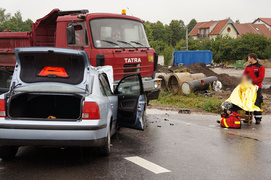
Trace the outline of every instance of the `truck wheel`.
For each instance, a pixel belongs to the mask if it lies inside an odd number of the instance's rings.
[[[106,139],[106,141],[105,145],[102,146],[98,148],[99,152],[101,156],[108,156],[110,153],[111,140],[110,129],[111,128],[109,128]]]
[[[1,159],[6,160],[14,158],[19,148],[18,146],[0,146],[0,158],[3,158]]]
[[[149,101],[151,100],[149,100],[147,95],[145,94],[144,96],[146,104],[146,106],[149,106]],[[146,107],[145,106],[145,108],[146,108]]]

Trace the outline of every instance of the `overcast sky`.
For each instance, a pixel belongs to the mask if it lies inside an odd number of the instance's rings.
[[[18,10],[20,10],[24,19],[30,18],[34,21],[37,19],[42,17],[55,8],[59,8],[61,10],[87,9],[91,12],[98,12],[121,13],[121,9],[127,9],[127,14],[131,16],[131,12],[135,16],[151,22],[155,22],[159,20],[167,25],[172,19],[183,20],[187,24],[194,17],[198,22],[205,21],[223,19],[230,17],[234,21],[238,18],[242,23],[247,22],[251,22],[259,17],[271,17],[271,0],[217,0],[143,0],[0,0],[0,7],[5,9],[12,14]],[[130,11],[126,8],[130,8]]]

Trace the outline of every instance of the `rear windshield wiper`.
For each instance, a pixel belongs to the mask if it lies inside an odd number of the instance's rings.
[[[121,43],[129,45],[137,50],[138,50],[138,48],[134,46],[130,43],[122,40],[117,40],[117,42],[121,42]]]

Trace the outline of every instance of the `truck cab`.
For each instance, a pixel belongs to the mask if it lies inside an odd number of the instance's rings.
[[[160,90],[160,79],[155,79],[155,76],[158,57],[153,48],[150,48],[143,24],[141,19],[131,16],[129,16],[124,13],[120,14],[98,13],[88,13],[88,10],[62,11],[55,9],[48,14],[34,23],[32,25],[32,32],[26,34],[24,39],[21,37],[17,39],[15,38],[17,33],[18,36],[24,36],[21,32],[7,32],[0,34],[0,42],[4,42],[0,48],[0,66],[2,61],[15,66],[15,58],[11,56],[4,56],[3,53],[13,54],[13,48],[18,47],[35,46],[40,47],[56,47],[78,49],[86,51],[89,57],[90,64],[93,66],[98,66],[111,65],[113,68],[115,84],[125,75],[141,73],[145,93],[149,100],[158,98]],[[5,51],[5,42],[3,41],[8,39],[4,37],[13,38],[13,41],[24,41],[24,43],[18,43],[6,44],[6,48],[10,48],[9,51]]]

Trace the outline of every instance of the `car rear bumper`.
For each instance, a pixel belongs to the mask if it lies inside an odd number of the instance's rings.
[[[15,146],[46,146],[65,147],[98,147],[104,145],[106,141],[106,138],[100,138],[102,139],[92,140],[42,140],[24,139],[0,139],[0,145]]]
[[[4,121],[0,121],[0,145],[16,145],[20,146],[29,145],[35,145],[58,146],[101,146],[105,144],[106,136],[107,124],[99,125],[88,125],[84,124],[78,125],[79,123],[74,123],[76,125],[72,125],[73,123],[61,125],[59,122],[51,124],[42,122],[41,124],[36,123],[28,124],[23,121],[20,123],[14,123],[10,119],[8,123]]]

